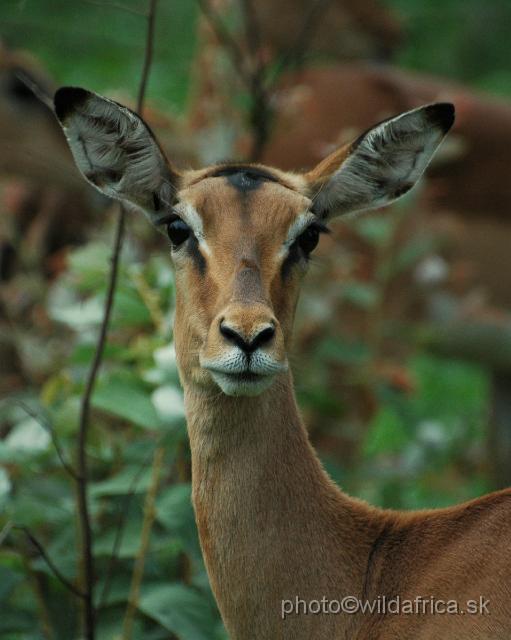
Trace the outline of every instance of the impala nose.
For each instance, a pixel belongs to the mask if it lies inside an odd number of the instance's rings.
[[[275,327],[274,323],[268,322],[260,325],[255,332],[252,332],[250,336],[245,335],[241,329],[229,323],[224,318],[220,323],[219,328],[220,332],[227,341],[237,346],[248,355],[260,347],[269,343],[273,340],[275,333]]]

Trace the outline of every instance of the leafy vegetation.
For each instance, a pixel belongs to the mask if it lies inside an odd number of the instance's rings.
[[[190,464],[182,400],[172,343],[173,275],[163,242],[148,250],[145,235],[132,232],[137,223],[130,220],[105,358],[92,400],[94,421],[87,449],[91,467],[90,497],[97,577],[98,637],[105,640],[124,637],[123,629],[132,624],[133,639],[221,640],[225,635],[202,562],[190,500]],[[489,375],[480,367],[427,355],[414,343],[415,335],[385,316],[382,304],[390,283],[411,272],[431,249],[430,239],[405,239],[390,257],[384,249],[399,234],[391,218],[363,218],[352,223],[359,240],[376,250],[376,268],[369,278],[351,273],[335,296],[349,316],[355,309],[365,324],[396,341],[396,335],[409,346],[398,379],[373,374],[382,345],[352,333],[345,323],[321,343],[305,365],[297,363],[298,395],[305,414],[315,412],[337,425],[328,434],[361,442],[355,465],[343,464],[323,447],[325,467],[346,490],[381,506],[409,508],[443,506],[481,493],[489,487],[483,457],[489,400]],[[66,581],[76,584],[78,538],[75,495],[62,459],[72,466],[80,402],[102,315],[110,254],[108,221],[92,241],[68,254],[66,271],[50,285],[44,304],[52,338],[24,342],[26,357],[41,360],[40,374],[24,389],[1,401],[0,421],[8,426],[0,443],[0,637],[6,640],[74,639],[80,634],[79,601],[55,574],[27,533],[35,537]],[[119,86],[133,95],[141,64],[144,39],[143,2],[122,0],[134,13],[79,0],[7,0],[1,7],[2,34],[14,46],[29,47],[61,83],[84,84],[103,92]],[[397,59],[403,66],[446,75],[498,92],[511,92],[509,27],[511,13],[508,3],[450,0],[441,5],[423,0],[392,0],[392,5],[406,18],[409,36]],[[161,2],[156,57],[150,84],[150,96],[177,110],[185,111],[195,46],[195,2]],[[328,388],[329,367],[337,368],[356,390],[369,388],[376,406],[362,433],[350,420],[350,399]]]

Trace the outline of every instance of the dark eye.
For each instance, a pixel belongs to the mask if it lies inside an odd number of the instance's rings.
[[[190,227],[180,218],[176,218],[167,224],[167,233],[173,247],[176,248],[185,242],[190,236],[192,232]]]
[[[312,224],[299,236],[296,241],[301,250],[307,255],[311,253],[316,247],[319,241],[321,230],[318,225]]]

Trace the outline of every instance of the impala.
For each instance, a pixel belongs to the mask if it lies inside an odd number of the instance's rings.
[[[430,104],[385,121],[328,157],[308,173],[295,174],[256,164],[220,164],[181,173],[171,166],[145,123],[129,109],[81,88],[62,88],[56,94],[55,107],[77,164],[85,177],[103,193],[142,210],[169,235],[176,280],[175,343],[184,395],[192,456],[193,500],[202,549],[214,594],[232,640],[390,639],[509,639],[511,635],[511,491],[501,491],[449,509],[406,513],[376,509],[343,493],[327,476],[310,444],[296,405],[288,357],[299,288],[310,255],[331,218],[345,213],[384,205],[409,191],[455,120],[452,104]],[[418,611],[385,609],[385,602],[399,596],[401,602],[426,602]],[[361,605],[342,611],[343,597]]]

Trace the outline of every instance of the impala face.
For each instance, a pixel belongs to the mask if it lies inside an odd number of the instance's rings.
[[[326,227],[311,210],[312,202],[300,191],[304,181],[263,168],[223,165],[188,177],[188,184],[179,191],[175,204],[165,221],[171,242],[176,275],[177,298],[175,332],[180,365],[198,385],[215,384],[228,395],[255,395],[267,389],[278,375],[288,369],[287,352],[300,278],[306,267],[308,258]]]
[[[381,206],[405,194],[417,181],[455,118],[452,104],[431,104],[386,121],[330,156],[309,173],[297,175],[258,165],[225,164],[180,174],[171,167],[147,126],[137,115],[122,106],[83,89],[63,88],[56,93],[55,107],[77,164],[87,179],[102,192],[142,209],[169,236],[176,275],[175,341],[182,382],[218,390],[229,395],[257,395],[265,391],[288,367],[287,357],[300,281],[328,218],[351,211]]]

